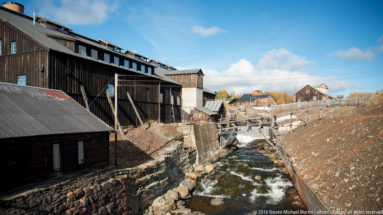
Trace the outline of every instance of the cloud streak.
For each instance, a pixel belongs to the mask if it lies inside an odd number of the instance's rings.
[[[216,90],[225,88],[229,92],[235,91],[237,93],[247,93],[257,89],[262,89],[266,91],[284,91],[292,94],[307,84],[309,84],[314,87],[318,86],[322,83],[328,85],[331,92],[339,91],[351,88],[359,88],[354,84],[340,80],[335,77],[328,76],[326,77],[310,75],[307,71],[310,65],[314,63],[314,62],[297,55],[285,49],[273,49],[265,54],[258,62],[255,66],[246,59],[242,59],[230,65],[228,69],[220,72],[215,70],[203,69],[205,76],[205,85],[212,90]]]
[[[197,25],[192,27],[192,31],[197,34],[204,37],[211,36],[215,34],[226,32],[226,30],[220,28],[215,26],[209,28],[205,28],[202,26]]]
[[[117,3],[106,0],[48,0],[39,2],[39,4],[41,7],[41,14],[44,16],[50,17],[56,21],[56,20],[61,23],[69,25],[95,25],[100,24],[104,22],[108,19],[109,14],[115,11],[117,7]]]
[[[363,51],[357,48],[354,48],[354,47],[347,50],[343,50],[335,51],[333,54],[333,55],[341,58],[347,62],[362,60],[363,61],[370,61],[374,59],[375,58],[375,54],[370,50]]]

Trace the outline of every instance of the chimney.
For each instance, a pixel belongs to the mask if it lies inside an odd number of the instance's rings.
[[[19,13],[24,14],[24,6],[21,4],[14,2],[6,2],[2,4],[2,7],[12,10]]]

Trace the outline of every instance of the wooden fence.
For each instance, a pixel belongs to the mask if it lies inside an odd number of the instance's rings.
[[[272,105],[270,110],[271,114],[273,112],[286,111],[303,109],[307,109],[317,107],[323,107],[344,106],[358,106],[367,102],[368,98],[361,98],[361,99],[341,100],[335,100],[315,101],[301,102],[286,104],[276,105]]]

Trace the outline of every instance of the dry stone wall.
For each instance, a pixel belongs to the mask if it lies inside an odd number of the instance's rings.
[[[164,149],[158,157],[137,167],[121,169],[109,168],[102,170],[96,171],[77,177],[73,177],[56,184],[43,187],[39,187],[34,190],[9,199],[3,199],[0,204],[0,214],[98,214],[102,215],[111,214],[140,214],[152,203],[154,199],[177,186],[185,177],[185,173],[191,169],[196,159],[192,152],[184,150],[183,142],[177,142]]]

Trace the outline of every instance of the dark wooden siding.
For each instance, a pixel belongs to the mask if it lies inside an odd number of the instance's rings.
[[[6,190],[23,183],[29,183],[37,179],[42,179],[50,177],[54,175],[53,164],[53,144],[57,143],[60,144],[61,168],[65,172],[81,169],[93,166],[106,166],[109,162],[109,132],[101,133],[74,134],[62,135],[56,135],[16,138],[2,139],[0,149],[0,170],[2,174],[0,185],[0,190]],[[84,164],[78,164],[78,141],[84,141]]]
[[[0,21],[0,40],[2,40],[2,54],[0,57],[0,81],[4,82],[17,83],[17,75],[27,75],[27,85],[33,86],[48,87],[48,53],[47,49],[8,23]],[[16,41],[16,54],[11,54],[11,42]],[[42,67],[44,71],[39,71]]]
[[[305,86],[305,87],[300,90],[295,94],[295,98],[296,102],[311,101],[319,100],[323,100],[330,99],[328,97],[312,87],[308,85]]]
[[[204,92],[203,93],[203,100],[206,101],[214,101],[215,99],[215,95],[213,94],[208,93]]]
[[[168,77],[169,77],[181,84],[186,88],[194,88],[203,89],[203,78],[202,74],[198,73],[199,74],[193,74],[175,75],[168,75]]]
[[[63,90],[81,104],[84,105],[84,103],[79,86],[84,85],[87,94],[89,103],[95,99],[95,101],[90,107],[92,112],[110,125],[113,125],[113,115],[109,104],[107,100],[105,90],[102,89],[107,86],[107,83],[114,83],[114,73],[126,75],[137,75],[130,77],[121,77],[131,82],[121,81],[123,83],[137,86],[123,86],[118,88],[119,106],[119,120],[122,126],[134,125],[138,125],[139,122],[130,103],[127,98],[127,91],[131,94],[141,118],[144,121],[153,120],[158,121],[158,83],[155,78],[145,77],[141,77],[137,74],[118,67],[103,64],[89,60],[63,54],[57,52],[51,51],[50,58],[50,80],[49,88],[58,89]],[[166,123],[170,122],[172,106],[170,100],[170,83],[163,82],[161,89],[164,95],[164,101],[161,105],[161,120]],[[173,107],[175,115],[176,122],[180,122],[180,106],[174,103]],[[175,96],[180,96],[181,88],[177,85],[173,85],[172,92]],[[66,74],[70,71],[71,75]],[[151,80],[151,83],[145,81]],[[100,92],[100,96],[96,97]]]
[[[56,40],[58,42],[69,49],[73,51],[75,51],[75,41],[62,38],[52,37],[52,39]]]

